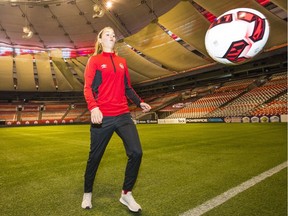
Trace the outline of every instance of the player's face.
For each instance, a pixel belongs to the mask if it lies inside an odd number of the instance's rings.
[[[116,41],[115,33],[114,33],[113,29],[109,28],[107,28],[103,30],[101,39],[100,40],[101,43],[104,51],[108,52],[112,52]]]

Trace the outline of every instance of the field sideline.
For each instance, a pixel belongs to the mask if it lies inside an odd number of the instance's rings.
[[[176,216],[188,211],[240,184],[282,163],[287,161],[287,125],[283,123],[251,124],[230,124],[205,123],[201,124],[171,125],[137,125],[142,144],[144,154],[138,180],[133,192],[136,199],[141,205],[143,209],[142,213],[137,215],[150,216]],[[87,216],[116,216],[133,215],[118,201],[124,176],[125,165],[127,160],[121,140],[115,135],[108,146],[105,153],[96,178],[93,195],[93,208],[89,211],[80,208],[83,188],[83,176],[89,149],[89,125],[68,125],[66,126],[41,126],[0,128],[0,208],[1,216]],[[283,216],[287,215],[287,167],[204,214],[211,216]]]

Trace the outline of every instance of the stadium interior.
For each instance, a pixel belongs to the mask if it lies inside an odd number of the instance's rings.
[[[110,26],[115,29],[118,41],[117,46],[118,54],[126,58],[133,87],[142,98],[151,105],[152,111],[145,115],[135,105],[130,104],[132,116],[138,122],[153,122],[159,119],[224,119],[228,121],[232,118],[275,116],[287,115],[287,2],[283,0],[248,0],[234,1],[226,0],[218,1],[196,0],[139,0],[135,1],[119,0],[111,1],[113,5],[108,9],[106,0],[9,0],[0,2],[0,95],[0,125],[56,124],[69,123],[88,123],[91,119],[83,95],[84,75],[85,65],[94,51],[94,45],[97,34],[103,27]],[[263,51],[247,63],[236,65],[226,65],[215,62],[206,51],[204,41],[206,32],[213,20],[225,12],[235,8],[254,8],[266,16],[270,25],[270,36]]]

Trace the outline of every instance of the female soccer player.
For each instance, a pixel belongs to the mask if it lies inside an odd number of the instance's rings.
[[[114,47],[116,40],[114,30],[110,27],[106,27],[99,32],[95,46],[95,54],[89,58],[85,71],[85,76],[84,95],[91,114],[90,143],[90,150],[84,178],[84,191],[83,200],[81,206],[85,209],[93,208],[91,203],[93,186],[94,181],[98,167],[107,145],[114,132],[122,139],[128,159],[120,200],[120,202],[128,207],[130,211],[137,212],[141,210],[141,206],[135,201],[132,195],[132,190],[137,178],[142,156],[142,150],[141,145],[136,127],[131,117],[128,105],[127,98],[143,109],[143,112],[149,112],[151,108],[149,104],[146,103],[139,97],[131,86],[126,60],[115,53]]]

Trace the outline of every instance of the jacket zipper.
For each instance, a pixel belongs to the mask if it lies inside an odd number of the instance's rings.
[[[111,54],[110,57],[110,58],[113,65],[114,71],[115,74],[116,72],[116,68]]]

